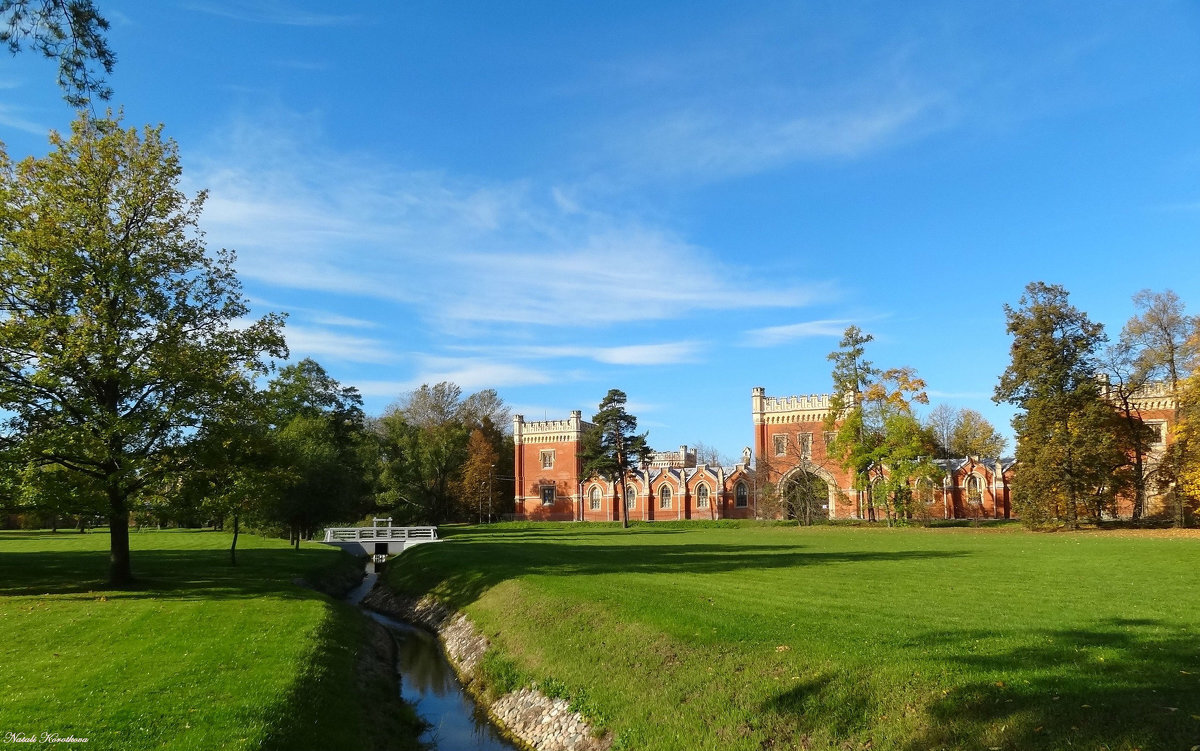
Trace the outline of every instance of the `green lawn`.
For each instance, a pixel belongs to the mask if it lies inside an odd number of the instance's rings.
[[[241,536],[238,567],[228,565],[229,535],[211,532],[175,531],[131,533],[132,564],[140,586],[119,592],[106,589],[108,534],[0,532],[0,742],[6,733],[87,737],[88,744],[57,744],[56,748],[121,749],[337,749],[361,717],[361,696],[354,683],[353,668],[364,620],[352,609],[292,583],[293,579],[352,561],[335,549],[310,543],[292,551],[283,541]]]
[[[452,534],[444,544],[416,547],[389,569],[389,583],[414,595],[429,591],[470,614],[491,639],[496,652],[490,661],[564,692],[618,737],[618,747],[649,749],[867,748],[880,749],[1191,749],[1200,739],[1200,540],[1120,536],[1106,533],[1038,534],[1019,530],[642,526],[627,532],[607,525],[504,525]]]

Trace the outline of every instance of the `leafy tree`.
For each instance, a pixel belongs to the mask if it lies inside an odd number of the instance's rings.
[[[479,517],[482,522],[483,508],[487,508],[487,515],[490,520],[492,514],[495,468],[499,460],[499,453],[495,444],[482,428],[474,428],[470,433],[466,448],[466,459],[463,466],[461,498],[466,499],[474,496]]]
[[[51,133],[52,152],[43,159],[29,158],[14,166],[0,151],[0,408],[4,408],[4,440],[18,445],[27,461],[61,466],[91,478],[103,489],[111,531],[110,580],[119,586],[131,580],[128,531],[130,505],[143,491],[159,487],[185,464],[182,450],[190,431],[242,395],[236,385],[250,374],[265,372],[262,355],[283,356],[282,319],[272,314],[247,326],[235,325],[248,314],[229,250],[209,255],[197,226],[204,193],[190,201],[179,189],[180,169],[176,146],[153,128],[123,130],[117,121],[82,116],[74,122],[70,139]]]
[[[1184,302],[1170,289],[1160,293],[1142,289],[1132,298],[1137,312],[1123,328],[1120,342],[1132,364],[1129,380],[1136,384],[1144,384],[1156,380],[1165,381],[1177,399],[1172,422],[1178,427],[1188,406],[1184,398],[1189,394],[1182,386],[1200,360],[1200,317],[1186,315]],[[1177,428],[1162,464],[1162,479],[1177,488],[1168,495],[1172,519],[1177,526],[1183,526],[1186,498],[1178,492],[1179,481],[1187,464],[1200,460],[1188,433]]]
[[[68,103],[75,108],[87,107],[92,96],[108,101],[112,93],[100,71],[111,75],[116,59],[108,45],[105,34],[109,27],[108,21],[99,14],[91,0],[0,0],[0,41],[15,55],[27,44],[46,58],[59,61],[58,82]]]
[[[863,358],[866,344],[874,338],[852,325],[847,328],[837,350],[827,357],[835,364],[832,375],[835,389],[831,408],[825,420],[825,430],[838,432],[827,452],[855,477],[855,488],[868,491],[868,518],[875,520],[877,503],[883,504],[888,525],[912,514],[911,483],[938,474],[933,458],[937,447],[931,432],[921,427],[913,412],[912,404],[926,404],[925,384],[911,368],[894,368],[881,372]]]
[[[652,451],[647,443],[647,433],[636,434],[637,418],[626,411],[627,396],[620,389],[610,389],[600,403],[592,419],[595,428],[584,434],[581,443],[582,477],[602,477],[611,482],[619,482],[622,526],[628,529],[628,517],[626,476],[631,469],[649,460]]]
[[[944,458],[953,457],[998,457],[1003,453],[1006,446],[1006,440],[982,414],[969,408],[955,408],[942,404],[930,412],[923,424],[931,432],[941,454]]]
[[[1029,524],[1055,520],[1076,526],[1081,505],[1102,494],[1111,481],[1110,471],[1117,449],[1111,440],[1112,408],[1102,398],[1096,377],[1098,347],[1106,340],[1102,325],[1090,321],[1087,315],[1070,304],[1068,292],[1061,286],[1035,282],[1028,284],[1017,309],[1005,305],[1008,334],[1012,334],[1011,361],[995,389],[994,400],[1008,402],[1023,410],[1012,420],[1018,437],[1013,493],[1014,505]]]
[[[827,359],[833,363],[832,379],[834,390],[831,401],[831,407],[825,421],[825,431],[838,431],[837,439],[829,448],[830,454],[839,458],[844,468],[852,473],[855,487],[865,487],[865,477],[870,461],[867,457],[872,439],[865,428],[858,402],[860,394],[879,373],[872,364],[864,359],[865,345],[873,341],[873,336],[852,325],[845,330],[838,349],[828,355]],[[869,516],[874,521],[874,504],[869,502]]]
[[[1131,515],[1134,520],[1141,519],[1145,512],[1147,489],[1150,477],[1148,458],[1157,435],[1144,421],[1137,395],[1151,383],[1151,372],[1139,365],[1132,342],[1124,334],[1120,340],[1104,350],[1101,360],[1103,397],[1116,409],[1117,417],[1113,426],[1119,440],[1129,447],[1129,464],[1126,468],[1130,486],[1133,490],[1134,501]]]
[[[320,525],[339,519],[358,515],[368,495],[370,470],[374,445],[365,430],[361,396],[354,387],[344,387],[313,360],[307,359],[286,367],[270,383],[265,395],[265,410],[274,427],[271,434],[277,459],[284,471],[278,480],[275,494],[267,512],[269,517],[288,525],[291,541],[298,546],[300,539],[310,539]]]
[[[244,394],[234,409],[221,410],[216,419],[207,421],[189,443],[190,470],[164,491],[169,497],[168,506],[177,506],[182,502],[186,507],[204,514],[222,527],[226,521],[231,523],[230,563],[237,565],[237,547],[242,523],[266,521],[271,502],[281,493],[291,475],[282,458],[280,448],[271,431],[265,394],[256,390],[252,382],[245,380],[241,385]]]
[[[496,459],[487,456],[487,465],[497,464],[491,482],[501,477],[511,477],[511,450],[498,426],[508,423],[508,410],[494,390],[489,389],[464,397],[459,386],[445,382],[431,386],[426,384],[406,395],[388,410],[375,425],[381,448],[377,501],[380,506],[392,508],[395,516],[437,524],[456,515],[465,517],[466,507],[475,508],[479,488],[475,479],[465,479],[464,470],[473,458],[469,445],[472,432],[478,429],[491,444]],[[483,458],[475,455],[473,473],[481,474]]]

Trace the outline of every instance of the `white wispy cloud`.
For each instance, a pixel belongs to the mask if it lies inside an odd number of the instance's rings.
[[[40,136],[46,136],[49,128],[30,119],[21,113],[19,108],[11,107],[0,103],[0,126],[14,129]]]
[[[394,364],[401,357],[385,343],[373,338],[347,335],[343,332],[300,326],[290,323],[283,329],[292,360],[307,357],[319,358],[325,356],[346,362],[381,364]]]
[[[798,322],[800,323],[767,327],[749,330],[744,333],[743,345],[751,347],[770,347],[803,338],[820,337],[840,337],[851,321],[843,319]]]
[[[499,183],[390,168],[371,158],[322,150],[303,134],[309,125],[302,120],[267,129],[244,120],[222,130],[219,147],[186,173],[191,185],[210,189],[202,222],[212,242],[239,250],[239,273],[281,287],[367,296],[413,306],[421,317],[447,332],[480,325],[605,326],[623,322],[673,319],[698,311],[802,306],[829,297],[831,287],[818,279],[765,278],[754,267],[729,264],[667,229],[631,216],[584,209],[561,192],[519,181]],[[635,360],[641,353],[632,350],[611,356]]]
[[[420,357],[414,377],[401,380],[375,380],[355,381],[360,391],[366,397],[398,397],[425,384],[435,384],[441,382],[452,382],[468,393],[482,389],[546,384],[556,380],[556,375],[546,371],[497,360],[474,358]]]
[[[696,362],[700,360],[705,346],[697,341],[678,341],[673,342],[638,344],[615,346],[545,345],[460,347],[464,349],[486,352],[494,356],[524,359],[555,359],[564,358],[583,359],[605,364],[620,365],[658,365]]]
[[[665,113],[637,129],[620,128],[621,135],[609,145],[629,168],[650,175],[714,179],[754,173],[799,161],[857,158],[938,128],[939,99],[931,95],[908,98],[903,97],[832,111],[756,113],[736,107],[713,109],[699,106]]]
[[[209,2],[189,2],[185,4],[188,9],[212,15],[248,22],[294,26],[315,27],[344,25],[357,22],[360,16],[343,14],[315,13],[296,8],[292,4],[278,0],[225,0],[221,3]]]

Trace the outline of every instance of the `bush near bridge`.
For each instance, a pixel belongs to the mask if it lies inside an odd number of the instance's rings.
[[[1011,527],[996,529],[869,529],[647,525],[627,532],[606,524],[516,525],[447,531],[445,544],[416,547],[387,572],[391,587],[417,595],[429,592],[469,614],[491,641],[493,653],[486,661],[509,686],[533,680],[566,697],[615,735],[617,748],[658,749],[1080,749],[1188,749],[1200,743],[1200,591],[1195,568],[1200,538],[1128,531],[1038,534]]]
[[[373,700],[396,702],[395,695],[377,696],[381,688],[357,682],[354,667],[366,620],[352,608],[292,582],[299,577],[321,577],[358,562],[334,549],[310,543],[292,551],[285,541],[242,535],[237,567],[229,566],[229,534],[182,530],[131,534],[138,588],[112,590],[106,583],[109,536],[105,533],[0,532],[0,733],[87,738],[87,743],[60,746],[99,749],[329,749],[345,747],[348,731],[358,748],[415,748],[414,716],[398,706],[392,727],[376,727],[365,720],[365,707]]]

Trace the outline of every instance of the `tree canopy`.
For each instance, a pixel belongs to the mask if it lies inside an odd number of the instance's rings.
[[[1018,437],[1013,493],[1014,506],[1028,522],[1062,521],[1076,526],[1081,509],[1096,508],[1114,495],[1114,470],[1127,463],[1125,452],[1113,436],[1114,408],[1103,400],[1098,381],[1098,350],[1106,339],[1102,326],[1069,303],[1069,293],[1061,286],[1035,282],[1028,284],[1017,308],[1005,306],[1008,333],[1012,335],[1011,361],[995,389],[994,399],[1015,405],[1021,410],[1012,421]]]
[[[73,123],[70,138],[52,134],[50,154],[12,164],[0,149],[0,403],[5,411],[2,440],[27,463],[59,466],[85,476],[102,489],[112,531],[110,577],[117,584],[131,580],[128,544],[129,505],[145,490],[157,487],[187,464],[183,447],[189,435],[241,397],[245,377],[266,371],[264,356],[283,357],[282,318],[273,314],[244,325],[248,311],[229,251],[209,252],[197,225],[205,194],[190,199],[178,188],[181,175],[176,145],[162,136],[161,128],[123,129],[119,121],[83,116]]]

